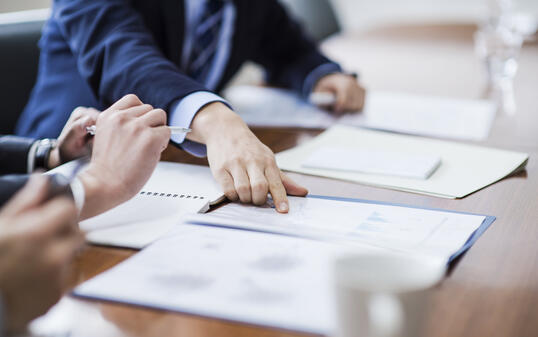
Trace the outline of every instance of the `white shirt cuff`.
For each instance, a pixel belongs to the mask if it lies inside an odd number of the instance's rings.
[[[70,184],[71,191],[73,196],[74,202],[79,214],[80,214],[84,205],[85,199],[85,193],[84,186],[81,181],[77,178],[74,178]]]
[[[169,125],[179,127],[189,128],[195,116],[202,108],[211,103],[216,102],[220,102],[229,106],[231,105],[221,97],[211,92],[205,91],[199,91],[186,96],[180,100],[173,103],[170,110],[169,117]],[[206,149],[205,145],[185,139],[186,134],[181,134],[179,135],[172,135],[171,139],[174,143],[181,144],[181,147],[186,151],[198,157],[206,157]]]

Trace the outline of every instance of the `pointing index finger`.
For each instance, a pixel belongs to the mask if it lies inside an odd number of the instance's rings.
[[[288,213],[289,209],[289,205],[285,189],[281,179],[279,170],[275,167],[269,167],[265,169],[265,173],[269,186],[269,191],[273,199],[276,209],[280,213]]]

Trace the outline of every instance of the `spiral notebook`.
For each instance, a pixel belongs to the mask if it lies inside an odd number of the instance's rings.
[[[94,244],[141,249],[164,235],[169,231],[188,214],[201,213],[208,211],[210,206],[223,200],[224,196],[213,177],[208,167],[195,165],[164,162],[160,162],[148,181],[139,193],[128,201],[100,215],[81,222],[79,227],[86,232],[87,241]]]

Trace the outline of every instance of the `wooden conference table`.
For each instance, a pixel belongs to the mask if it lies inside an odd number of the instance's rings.
[[[434,301],[426,317],[425,336],[519,336],[538,336],[538,49],[536,42],[524,46],[520,59],[520,68],[516,80],[516,98],[519,109],[513,117],[498,116],[489,137],[482,145],[526,152],[531,155],[526,171],[506,179],[460,200],[450,200],[369,187],[356,184],[296,174],[290,175],[314,194],[361,198],[492,215],[498,217],[495,222],[466,254],[452,265],[445,279],[435,291]],[[472,26],[442,27],[387,29],[368,34],[355,34],[333,38],[323,45],[324,50],[348,69],[361,70],[363,80],[371,88],[402,90],[458,97],[480,97],[482,75],[480,65],[474,56],[472,46]],[[66,296],[55,314],[61,321],[70,320],[74,330],[73,336],[187,336],[191,337],[286,336],[301,336],[297,333],[228,322],[214,319],[108,303],[76,299]],[[72,285],[78,284],[126,259],[136,252],[129,250],[89,246],[72,265],[71,278]],[[276,152],[287,149],[320,133],[320,130],[270,129],[255,129],[256,135]],[[163,160],[194,163],[207,163],[203,160],[195,159],[176,149],[170,147],[163,156]]]

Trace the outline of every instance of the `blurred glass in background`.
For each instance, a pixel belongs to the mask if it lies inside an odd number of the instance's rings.
[[[480,24],[474,36],[477,55],[481,58],[484,64],[487,78],[487,93],[490,98],[497,102],[499,110],[502,114],[510,116],[515,114],[516,108],[514,93],[514,80],[518,67],[518,56],[524,40],[529,38],[532,32],[524,13],[514,12],[512,0],[488,0],[487,16]]]

